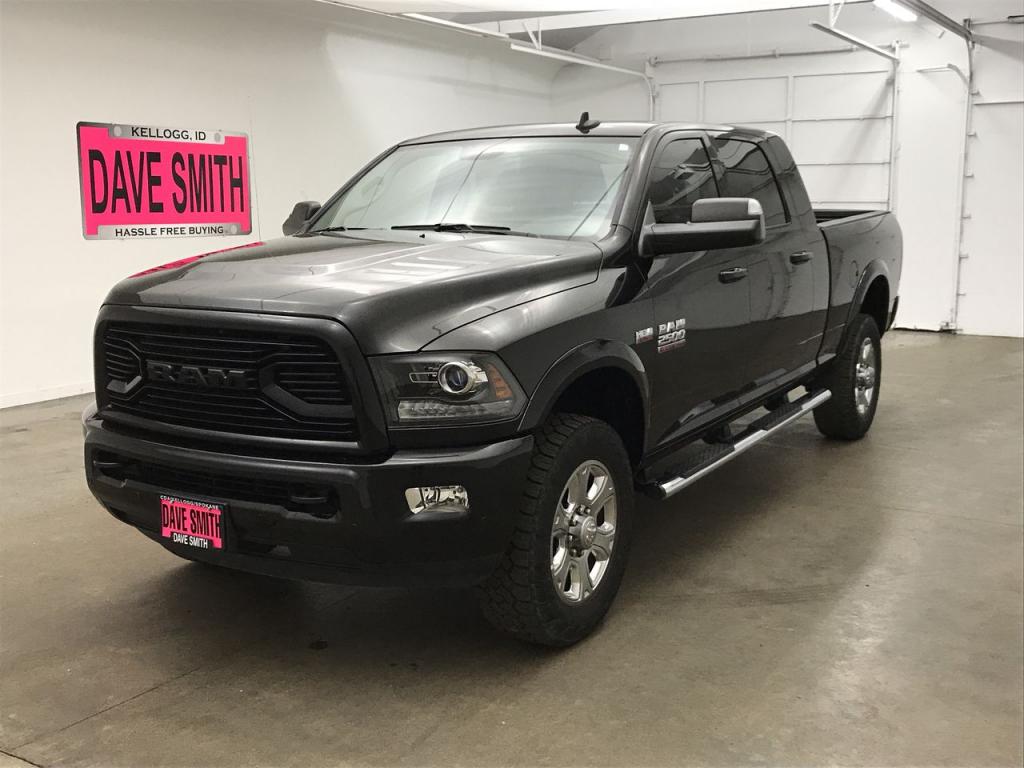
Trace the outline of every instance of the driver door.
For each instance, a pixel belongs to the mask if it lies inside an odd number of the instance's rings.
[[[747,275],[754,257],[749,249],[724,249],[707,251],[674,253],[650,261],[646,293],[652,300],[655,324],[646,357],[652,392],[652,428],[657,444],[664,444],[735,407],[739,393],[750,379],[749,358],[753,350],[748,328],[750,320],[750,293]],[[648,181],[646,223],[689,223],[694,201],[721,196],[703,134],[686,132],[667,135],[657,150]]]

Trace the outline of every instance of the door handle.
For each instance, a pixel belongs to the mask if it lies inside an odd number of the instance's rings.
[[[737,267],[720,271],[718,276],[721,283],[729,283],[736,282],[743,279],[747,276],[747,268]]]
[[[789,257],[790,262],[795,265],[805,263],[811,260],[813,256],[813,252],[805,250],[792,253]]]

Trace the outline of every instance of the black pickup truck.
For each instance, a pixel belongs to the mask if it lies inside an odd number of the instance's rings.
[[[460,131],[404,141],[377,157],[322,206],[300,202],[284,225],[286,237],[183,259],[127,278],[111,290],[95,327],[96,404],[84,413],[86,475],[92,492],[111,514],[186,559],[277,576],[364,584],[477,585],[485,615],[498,626],[528,641],[565,646],[585,637],[605,615],[619,587],[629,553],[635,489],[664,499],[809,411],[826,437],[857,440],[869,430],[879,398],[881,338],[896,314],[901,263],[901,229],[888,211],[814,210],[787,146],[774,134],[731,126],[600,122],[585,118],[577,125],[525,125]]]

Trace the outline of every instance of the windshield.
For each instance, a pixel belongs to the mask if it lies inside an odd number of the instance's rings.
[[[330,229],[446,228],[454,225],[541,236],[599,238],[608,232],[617,196],[637,140],[633,138],[568,137],[489,139],[402,146],[380,161],[319,216],[311,231]]]

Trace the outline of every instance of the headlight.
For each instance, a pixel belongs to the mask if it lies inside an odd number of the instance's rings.
[[[505,365],[494,354],[466,352],[374,357],[370,360],[384,399],[389,422],[394,426],[410,426],[457,423],[480,423],[500,421],[516,417],[521,411],[526,399],[523,392]]]

